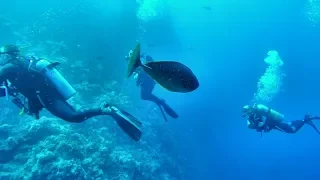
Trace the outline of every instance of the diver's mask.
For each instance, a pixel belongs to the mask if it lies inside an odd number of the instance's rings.
[[[20,51],[21,50],[17,47],[19,46],[13,45],[5,45],[1,47],[0,48],[0,54],[6,54],[10,55],[15,56],[19,55]]]
[[[253,107],[248,106],[250,105],[246,105],[243,107],[242,114],[243,112],[242,117],[244,117],[251,116],[253,113]]]

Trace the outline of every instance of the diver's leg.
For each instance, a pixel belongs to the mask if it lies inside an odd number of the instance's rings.
[[[94,108],[85,110],[77,111],[69,104],[65,101],[60,99],[55,99],[48,105],[50,106],[46,106],[46,109],[54,115],[66,121],[76,123],[80,123],[92,117],[102,115],[109,115],[113,117],[122,130],[124,130],[126,134],[127,134],[133,139],[137,141],[140,139],[142,133],[140,129],[142,124],[135,118],[131,115],[125,111],[121,109],[111,105],[106,104],[101,108]]]
[[[161,99],[155,95],[151,93],[153,92],[151,91],[146,90],[148,89],[143,89],[142,87],[141,92],[141,97],[144,101],[145,100],[151,101],[155,103],[160,107],[158,108],[162,108],[159,106],[162,106],[168,115],[172,117],[173,118],[177,118],[179,117],[177,113],[164,101],[166,100]]]
[[[42,103],[40,102],[38,98],[34,97],[29,97],[28,100],[28,114],[33,115],[34,115],[36,119],[39,119],[40,118],[39,114],[43,107],[44,107]]]
[[[320,131],[318,129],[311,120],[312,119],[306,118],[303,120],[295,120],[288,123],[281,123],[280,125],[276,126],[285,132],[288,133],[295,133],[299,131],[304,125],[304,124],[308,124],[309,125],[319,134],[320,134]],[[315,119],[319,119],[317,118],[312,118]]]
[[[152,98],[154,97],[151,97],[153,89],[154,89],[155,85],[156,84],[151,84],[152,83],[148,84],[144,84],[141,86],[141,90],[140,93],[141,99],[146,100],[152,101],[157,100]]]
[[[280,123],[281,124],[277,125],[277,129],[278,128],[282,130],[287,133],[295,133],[301,129],[305,123],[305,121],[303,120],[295,120],[288,123],[284,123],[286,122]]]
[[[313,120],[319,120],[320,118],[319,116],[305,115],[304,120],[305,121],[307,122]]]
[[[101,108],[99,108],[85,109],[80,111],[76,111],[69,103],[61,99],[53,99],[51,103],[48,103],[45,108],[51,113],[57,117],[69,122],[78,123],[80,123],[92,117],[100,115],[104,115],[104,114]]]
[[[141,99],[151,101],[157,104],[161,104],[163,100],[162,100],[153,94],[152,93],[152,92],[144,90],[146,89],[141,89]]]

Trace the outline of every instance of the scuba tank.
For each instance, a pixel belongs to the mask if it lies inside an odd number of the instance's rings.
[[[29,60],[29,65],[28,70],[30,71],[34,71],[42,74],[57,91],[65,100],[67,100],[73,96],[76,92],[76,91],[61,74],[55,67],[61,63],[57,62],[52,63],[47,60],[33,57]]]
[[[268,121],[271,121],[275,123],[280,123],[284,121],[284,115],[264,105],[260,104],[254,106],[255,112],[258,114],[266,117]]]

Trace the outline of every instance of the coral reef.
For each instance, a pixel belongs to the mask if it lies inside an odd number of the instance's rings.
[[[62,28],[64,24],[62,22],[67,14],[77,15],[78,7],[82,6],[86,0],[80,0],[79,4],[60,13],[53,8],[46,11],[38,20],[26,27],[5,17],[4,24],[12,29],[16,45],[23,48],[23,53],[61,62],[58,69],[74,87],[78,93],[68,101],[77,109],[87,106],[100,106],[104,101],[120,106],[141,119],[143,123],[143,132],[142,139],[138,142],[131,140],[117,125],[110,116],[93,118],[79,124],[72,124],[56,118],[49,114],[45,110],[41,112],[41,118],[36,120],[26,115],[18,116],[19,110],[8,101],[0,102],[2,109],[0,113],[0,180],[40,179],[57,180],[93,179],[98,180],[135,180],[165,180],[184,179],[184,169],[180,162],[179,155],[174,148],[174,141],[171,137],[171,133],[166,124],[156,123],[163,122],[150,106],[143,105],[143,109],[138,107],[134,97],[140,95],[134,93],[133,86],[129,87],[114,77],[124,77],[120,71],[118,75],[113,73],[117,63],[121,68],[124,61],[94,61],[92,52],[102,52],[107,49],[97,47],[94,43],[84,49],[75,41],[65,35],[59,34],[58,27],[52,22],[61,23],[59,27]],[[108,59],[114,60],[119,58],[120,46],[117,50],[113,47],[114,54],[107,52]],[[77,37],[82,37],[81,31],[79,33]],[[77,32],[77,28],[70,31]],[[95,39],[91,35],[89,39]],[[112,64],[106,67],[108,63]]]
[[[165,179],[179,179],[178,172],[182,173],[176,161],[165,153],[161,151],[162,142],[152,134],[148,135],[138,143],[133,142],[120,131],[109,117],[102,119],[92,119],[93,123],[81,124],[69,124],[55,118],[43,117],[37,121],[31,118],[21,118],[20,122],[14,123],[3,123],[0,127],[0,179],[96,179]],[[94,122],[102,121],[99,128]],[[171,172],[178,173],[176,174],[169,174]]]

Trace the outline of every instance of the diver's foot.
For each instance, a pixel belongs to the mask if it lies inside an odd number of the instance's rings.
[[[106,115],[110,115],[113,111],[112,110],[112,105],[111,105],[107,103],[106,103],[102,105],[101,110],[102,114]]]
[[[315,116],[310,115],[306,114],[304,117],[304,121],[306,122],[310,122],[311,120],[315,119]]]
[[[102,113],[105,115],[110,115],[114,113],[119,111],[119,110],[116,106],[106,103],[105,102],[101,108]]]

